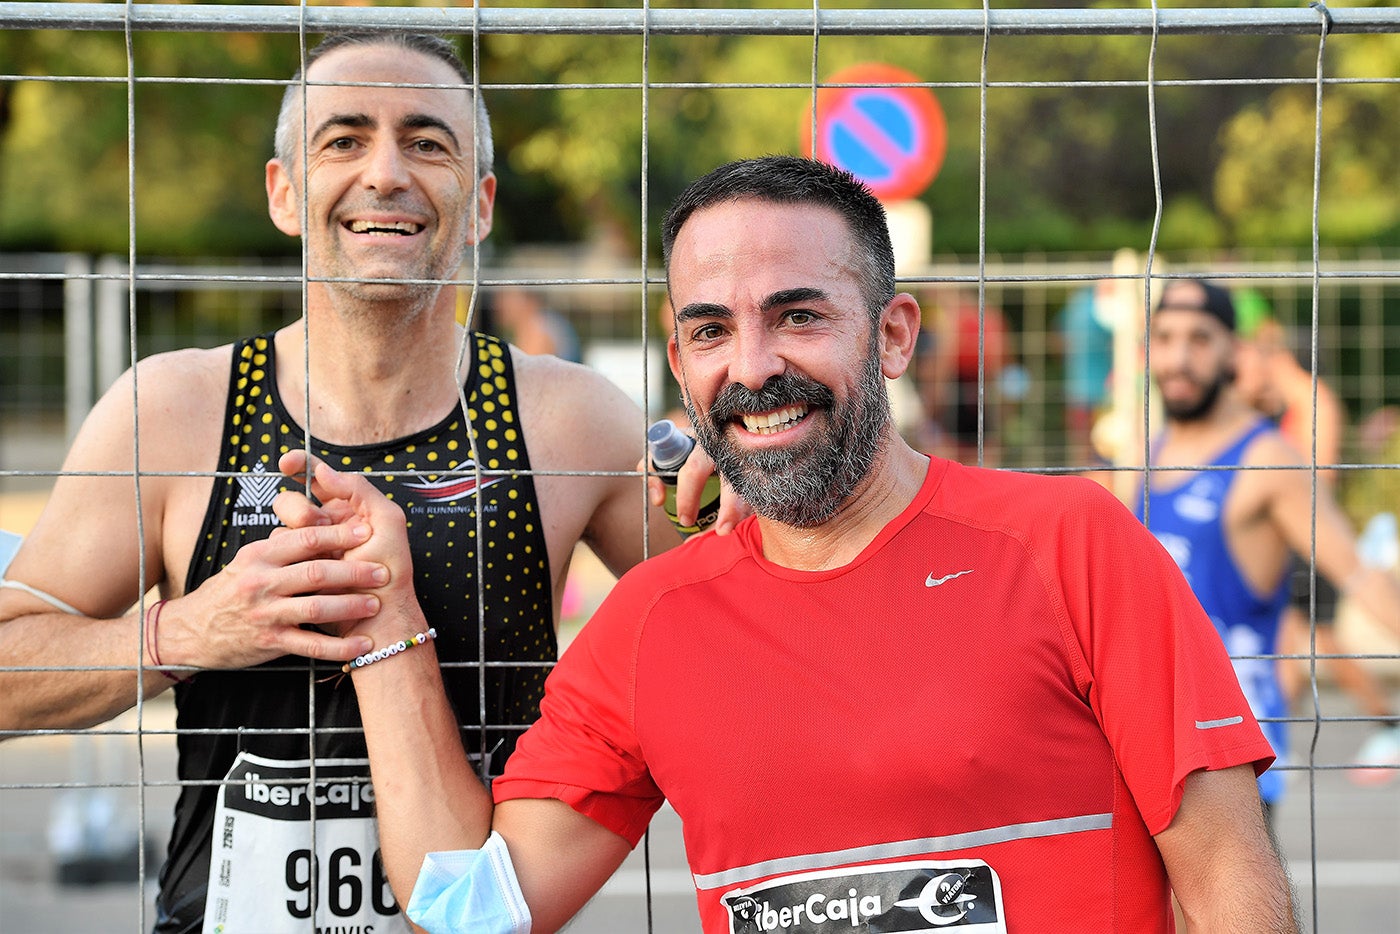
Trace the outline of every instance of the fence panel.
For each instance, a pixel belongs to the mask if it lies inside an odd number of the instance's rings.
[[[967,184],[933,225],[932,247],[900,267],[900,280],[923,304],[928,345],[917,367],[891,387],[897,419],[907,438],[927,451],[987,465],[1050,472],[1092,472],[1127,494],[1142,481],[1143,442],[1160,428],[1160,411],[1143,374],[1136,332],[1166,276],[1220,279],[1268,308],[1285,348],[1340,396],[1351,427],[1335,470],[1342,500],[1357,529],[1400,502],[1400,258],[1393,244],[1335,247],[1324,233],[1335,214],[1358,210],[1341,179],[1317,183],[1335,140],[1312,127],[1334,103],[1348,113],[1400,111],[1400,8],[891,9],[527,8],[0,2],[0,35],[47,31],[111,41],[86,74],[0,74],[0,89],[72,84],[89,88],[101,114],[121,112],[133,161],[174,157],[144,130],[146,91],[181,86],[215,107],[228,86],[261,86],[278,95],[286,75],[165,74],[143,57],[146,34],[278,35],[307,47],[325,30],[411,28],[458,36],[470,59],[497,43],[547,43],[552,36],[592,36],[599,54],[540,79],[523,44],[519,64],[481,87],[495,111],[558,107],[582,94],[595,112],[633,114],[637,174],[622,236],[606,230],[585,243],[539,243],[527,217],[500,218],[509,253],[483,248],[462,271],[462,307],[490,308],[508,286],[539,291],[579,335],[582,360],[606,371],[655,416],[679,404],[661,353],[664,276],[649,245],[685,154],[663,148],[658,121],[692,120],[698,133],[734,133],[743,156],[799,147],[798,119],[827,77],[826,61],[848,59],[875,36],[903,51],[973,49],[966,68],[932,69],[927,82],[954,112],[974,117],[1008,101],[1026,115],[1021,134],[962,122],[952,132],[978,135],[977,164],[952,167]],[[0,529],[25,533],[62,468],[64,447],[95,400],[129,362],[181,347],[211,347],[297,319],[309,280],[296,260],[165,259],[138,236],[148,176],[128,171],[117,212],[81,186],[53,194],[53,211],[73,210],[128,231],[127,256],[0,252]],[[176,793],[174,712],[168,693],[92,730],[8,731],[0,757],[0,929],[20,931],[149,930],[154,920],[151,897]],[[1303,687],[1288,724],[1295,746],[1276,826],[1309,930],[1367,934],[1400,930],[1400,780],[1353,785],[1355,756],[1373,721],[1338,686],[1316,642],[1297,653],[1273,649],[1263,657],[1300,675]],[[1158,123],[1162,115],[1260,104],[1285,87],[1317,96],[1301,136],[1284,140],[1298,177],[1236,180],[1241,197],[1267,197],[1275,187],[1313,233],[1310,251],[1223,241],[1208,215],[1164,214],[1162,195],[1194,178],[1192,160],[1218,141],[1182,142],[1190,123]],[[1133,145],[1092,167],[1107,176],[1115,161],[1146,160],[1156,184],[1133,193],[1156,214],[1149,235],[1128,231],[1118,252],[1023,252],[1025,190],[1014,182],[1037,164],[1036,127],[1069,113],[1131,114]],[[674,813],[662,811],[647,842],[571,929],[582,933],[699,930]],[[1375,674],[1393,703],[1400,680],[1400,644],[1354,613],[1337,623],[1348,656]],[[1318,73],[1235,71],[1257,37],[1318,53]],[[1372,37],[1392,44],[1367,73],[1334,74],[1326,67],[1328,46]],[[581,596],[566,605],[566,638],[612,581],[581,552],[574,577]],[[1048,60],[1078,59],[1082,37],[1121,37],[1121,60],[1082,65],[1075,79],[1041,69]],[[1163,43],[1203,49],[1197,73],[1157,73]],[[544,150],[537,138],[508,157],[538,175],[573,149]],[[768,136],[723,116],[748,107],[792,117]],[[768,44],[751,60],[720,60],[714,41],[762,36]],[[1072,206],[1095,195],[1069,170],[1043,197]],[[1200,222],[1200,248],[1159,250],[1163,230]],[[253,184],[265,153],[245,141],[229,155]],[[1118,289],[1118,318],[1093,311],[1098,284]],[[1097,320],[1098,349],[1076,349]],[[592,127],[563,125],[558,133],[587,139]],[[700,82],[681,64],[689,57],[705,63]],[[943,237],[974,245],[955,254],[941,249]],[[958,407],[973,414],[958,433]]]

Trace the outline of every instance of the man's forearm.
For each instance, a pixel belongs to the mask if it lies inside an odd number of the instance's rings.
[[[1193,934],[1227,931],[1237,934],[1295,934],[1299,931],[1290,883],[1277,861],[1265,860],[1253,867],[1237,866],[1231,871],[1215,879],[1216,895],[1190,905],[1182,902],[1187,931]]]
[[[132,707],[136,701],[136,672],[141,635],[136,615],[110,620],[100,620],[54,612],[41,612],[0,621],[0,655],[9,667],[42,669],[54,666],[77,668],[92,665],[94,670],[49,671],[11,671],[0,675],[0,729],[15,730],[85,728],[106,722]],[[174,682],[167,676],[149,668],[144,679],[144,697],[150,698]],[[155,664],[147,656],[146,665]]]
[[[425,855],[430,852],[480,848],[490,832],[492,806],[491,797],[473,771],[462,745],[458,725],[445,695],[432,642],[353,671],[353,675],[369,752],[379,826],[380,845],[386,871],[400,905],[406,907]]]

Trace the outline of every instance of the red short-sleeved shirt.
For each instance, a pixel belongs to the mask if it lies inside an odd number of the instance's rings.
[[[759,526],[750,519],[729,537],[702,536],[626,574],[549,678],[542,713],[493,787],[496,798],[556,797],[635,843],[665,796],[680,815],[705,932],[881,930],[1077,930],[1168,931],[1171,923],[1166,875],[1151,836],[1171,823],[1187,773],[1248,763],[1264,769],[1273,755],[1250,714],[1222,646],[1169,556],[1118,502],[1090,481],[981,470],[935,460],[915,501],[848,566],[825,572],[794,572],[763,559]]]

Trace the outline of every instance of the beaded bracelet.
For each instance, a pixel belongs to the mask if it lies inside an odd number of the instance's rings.
[[[385,659],[416,646],[424,645],[427,641],[436,639],[436,632],[434,628],[430,628],[425,632],[421,632],[406,640],[402,640],[358,657],[342,666],[342,672],[347,673]]]

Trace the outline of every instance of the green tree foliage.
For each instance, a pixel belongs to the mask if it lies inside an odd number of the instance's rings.
[[[1147,245],[1156,206],[1153,139],[1148,90],[1149,57],[1155,74],[1155,141],[1165,214],[1159,244],[1165,249],[1308,242],[1311,210],[1313,38],[1239,35],[1162,37],[1154,54],[1149,37],[995,36],[986,51],[986,236],[989,250],[1098,250]],[[609,236],[627,253],[642,250],[642,182],[652,238],[661,213],[685,181],[723,161],[762,153],[801,151],[813,69],[820,80],[857,61],[887,61],[933,83],[948,118],[949,149],[941,173],[924,197],[934,213],[935,250],[970,253],[979,247],[982,37],[835,37],[522,35],[484,36],[477,55],[492,111],[501,180],[495,246]],[[43,78],[0,84],[0,248],[127,251],[129,129],[134,143],[137,249],[141,254],[296,252],[267,219],[262,181],[281,87],[300,59],[295,35],[141,32],[134,35],[135,86],[128,85],[125,37],[112,32],[0,32],[0,58],[7,72]],[[1380,83],[1329,84],[1325,93],[1324,233],[1337,246],[1365,241],[1397,229],[1395,85]],[[1333,37],[1328,72],[1344,78],[1386,78],[1400,65],[1396,35]],[[214,77],[226,83],[158,81]]]
[[[16,82],[8,87],[9,120],[0,124],[0,244],[14,248],[127,252],[131,186],[136,190],[136,249],[143,254],[258,252],[281,248],[261,197],[262,165],[270,154],[273,120],[282,88],[265,84],[163,83],[158,78],[221,78],[248,81],[285,80],[299,60],[294,37],[212,33],[138,33],[133,36],[134,82],[129,82],[124,37],[118,33],[0,32],[0,58],[20,73],[55,79]],[[128,129],[135,154],[134,180],[128,170]]]
[[[1393,86],[1363,80],[1400,73],[1400,38],[1393,36],[1337,36],[1329,40],[1330,75],[1348,82],[1324,85],[1321,110],[1322,160],[1320,178],[1321,209],[1318,217],[1320,237],[1331,243],[1395,242],[1400,233],[1400,127],[1394,118],[1397,97]],[[1305,242],[1311,236],[1318,112],[1315,85],[1280,87],[1263,100],[1233,115],[1221,132],[1221,155],[1214,181],[1215,204],[1237,240],[1260,244]]]

